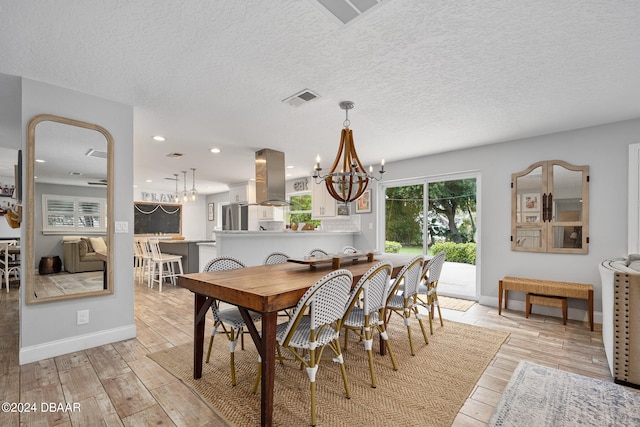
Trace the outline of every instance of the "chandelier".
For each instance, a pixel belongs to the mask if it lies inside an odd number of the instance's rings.
[[[348,118],[348,111],[354,108],[354,103],[350,101],[344,101],[339,104],[341,109],[345,110],[345,119],[343,126],[338,152],[331,168],[328,174],[321,175],[320,159],[317,155],[313,178],[319,184],[324,181],[327,189],[332,198],[345,204],[357,200],[364,192],[367,188],[370,180],[381,180],[384,173],[384,158],[381,162],[381,167],[379,171],[380,177],[378,178],[373,175],[373,167],[370,166],[368,173],[360,161],[356,152],[351,128],[349,129],[350,122]]]

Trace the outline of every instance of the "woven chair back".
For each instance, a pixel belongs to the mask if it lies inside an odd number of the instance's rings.
[[[273,252],[266,257],[263,263],[265,265],[270,265],[286,263],[290,257],[286,254],[281,252]]]
[[[422,270],[423,257],[420,255],[415,257],[403,267],[396,277],[393,285],[389,288],[389,292],[387,296],[387,301],[392,295],[396,293],[400,284],[404,284],[403,292],[404,298],[408,298],[417,294],[418,290],[418,286],[420,282]]]
[[[293,311],[281,344],[287,346],[293,335],[297,326],[304,315],[309,314],[310,329],[316,331],[343,318],[353,279],[352,273],[345,269],[339,269],[329,273],[316,282],[311,288],[309,288],[301,298]]]

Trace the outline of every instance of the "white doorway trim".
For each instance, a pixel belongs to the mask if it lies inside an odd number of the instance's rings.
[[[629,144],[628,192],[628,246],[627,253],[640,253],[640,143]]]

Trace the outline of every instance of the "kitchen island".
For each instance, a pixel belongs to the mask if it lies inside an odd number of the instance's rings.
[[[182,256],[182,262],[184,273],[195,273],[200,272],[199,247],[197,246],[201,243],[213,242],[210,240],[179,240],[166,238],[168,239],[159,239],[161,251],[164,253],[178,255]]]
[[[216,231],[216,251],[218,256],[228,256],[236,258],[248,266],[261,265],[267,255],[273,252],[282,252],[292,257],[299,257],[303,256],[313,249],[319,248],[331,253],[341,253],[343,246],[354,245],[354,236],[359,235],[359,231]],[[362,250],[373,250],[373,248],[358,248]]]

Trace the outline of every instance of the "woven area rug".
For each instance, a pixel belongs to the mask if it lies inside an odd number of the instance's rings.
[[[317,374],[317,393],[318,425],[331,426],[390,426],[450,426],[480,377],[509,334],[446,320],[444,327],[434,328],[429,345],[425,345],[416,321],[411,322],[417,356],[410,356],[406,329],[398,317],[392,320],[389,330],[392,347],[399,367],[399,371],[393,371],[389,356],[379,356],[376,338],[374,359],[378,385],[376,389],[371,388],[366,354],[355,338],[350,339],[344,358],[352,397],[346,400],[338,365],[328,360],[323,360]],[[228,346],[225,336],[217,336],[210,364],[204,364],[202,379],[193,380],[192,344],[179,346],[148,355],[155,361],[194,390],[219,414],[237,426],[260,425],[259,411],[260,397],[251,393],[257,369],[257,353],[250,339],[246,340],[246,351],[236,351],[237,386],[231,387]],[[276,365],[274,400],[274,426],[297,426],[308,425],[310,421],[310,401],[308,377],[298,364],[291,362]],[[331,353],[327,348],[325,356]]]
[[[640,426],[640,394],[617,384],[538,365],[522,360],[514,372],[488,425],[493,426],[552,426],[556,427],[583,426]]]
[[[438,300],[441,308],[444,308],[459,311],[466,311],[476,303],[475,301],[457,298],[448,297],[444,296],[438,296]]]

